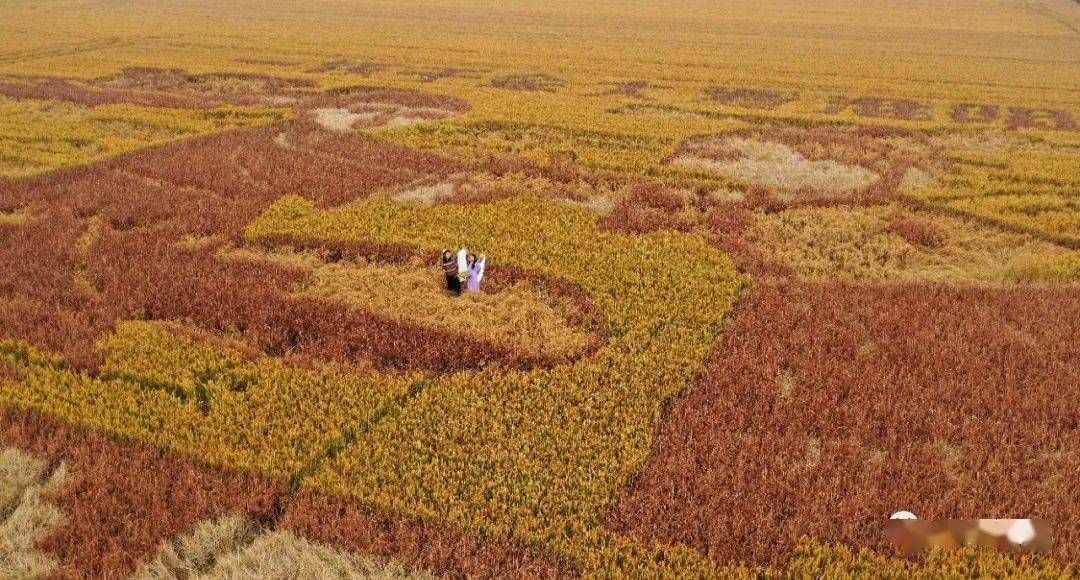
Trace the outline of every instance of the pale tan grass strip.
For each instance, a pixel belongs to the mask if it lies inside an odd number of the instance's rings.
[[[53,558],[36,550],[35,543],[51,529],[64,521],[64,513],[48,501],[48,495],[56,492],[65,483],[67,476],[65,465],[61,464],[53,473],[47,475],[45,463],[17,450],[5,448],[0,450],[0,578],[33,578],[46,576],[56,569],[57,563]]]

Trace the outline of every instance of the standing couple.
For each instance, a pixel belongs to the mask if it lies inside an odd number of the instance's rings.
[[[458,296],[465,289],[470,292],[479,292],[486,262],[486,256],[482,254],[478,258],[475,254],[471,254],[463,247],[455,254],[448,248],[443,250],[442,257],[442,266],[446,279],[447,290]]]

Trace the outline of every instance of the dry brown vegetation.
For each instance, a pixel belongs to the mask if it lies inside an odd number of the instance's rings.
[[[99,79],[94,83],[98,87],[125,90],[172,94],[194,97],[206,105],[219,105],[223,104],[244,105],[263,104],[276,97],[294,97],[304,94],[305,90],[315,88],[315,82],[303,79],[289,79],[256,73],[211,73],[193,74],[177,68],[127,67],[117,74]]]
[[[347,60],[336,60],[329,61],[308,70],[308,72],[317,73],[325,73],[329,72],[354,74],[361,76],[369,76],[383,69],[383,65],[369,62],[351,62]]]
[[[57,565],[55,559],[37,550],[36,545],[50,530],[63,522],[65,518],[63,512],[50,502],[49,495],[55,493],[66,483],[67,473],[63,464],[51,471],[46,463],[13,448],[0,446],[0,577],[11,578],[26,578],[43,577],[53,572]]]
[[[345,131],[355,128],[395,127],[442,119],[465,112],[469,109],[468,103],[459,99],[423,94],[411,91],[362,87],[345,87],[325,92],[303,101],[300,106],[308,110],[317,123],[326,128],[338,131]]]
[[[933,119],[933,114],[928,105],[920,101],[909,99],[892,99],[868,96],[858,97],[845,97],[835,96],[830,98],[829,103],[825,110],[826,114],[837,114],[851,111],[860,117],[891,119],[911,121],[927,121]]]
[[[42,78],[12,78],[0,80],[0,95],[15,99],[32,100],[59,100],[89,106],[93,106],[123,103],[149,107],[194,108],[211,108],[218,104],[180,95],[143,92],[130,90],[97,86],[69,79],[44,77]]]
[[[647,99],[645,91],[652,88],[657,88],[654,84],[648,81],[640,80],[617,82],[612,88],[604,94],[619,95],[635,99]]]
[[[356,555],[310,542],[287,531],[267,531],[248,518],[234,514],[198,523],[193,530],[166,543],[154,559],[142,565],[135,577],[140,579],[165,578],[227,578],[248,577],[271,578],[374,578],[383,580],[413,578],[433,578],[430,574],[411,572],[393,562],[385,563],[366,556]]]

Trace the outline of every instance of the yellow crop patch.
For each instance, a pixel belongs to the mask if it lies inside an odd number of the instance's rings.
[[[283,478],[293,474],[336,439],[342,426],[366,420],[403,393],[420,377],[404,376],[391,378],[334,368],[314,369],[294,368],[274,359],[248,361],[220,347],[213,349],[181,334],[172,324],[126,321],[100,345],[107,358],[97,376],[71,371],[58,361],[46,360],[29,349],[8,342],[0,343],[0,363],[26,370],[25,381],[0,383],[0,401],[20,407],[40,410],[78,425],[106,430],[195,456],[210,464],[252,470]]]
[[[961,283],[1080,282],[1080,251],[1066,249],[1025,234],[1004,232],[956,218],[909,211],[892,205],[868,208],[837,207],[792,209],[774,213],[755,212],[749,234],[751,242],[764,258],[789,266],[802,278],[815,281],[838,280],[849,282],[906,282],[929,281]]]
[[[247,126],[256,126],[279,121],[289,115],[285,110],[259,109],[223,109],[207,111],[172,109],[152,109],[128,105],[104,105],[90,107],[57,101],[17,101],[0,96],[0,177],[23,177],[66,166],[79,165],[150,146]]]
[[[356,496],[396,512],[442,519],[486,533],[550,543],[570,557],[582,561],[598,541],[604,513],[624,483],[645,458],[661,402],[688,387],[739,292],[740,282],[728,261],[695,237],[669,235],[631,236],[597,233],[591,212],[526,196],[483,206],[419,209],[382,198],[326,213],[300,198],[284,198],[248,228],[248,238],[282,234],[319,239],[414,244],[432,251],[466,238],[492,258],[578,283],[609,314],[611,341],[595,355],[556,369],[492,376],[464,372],[435,382],[405,404],[394,421],[385,421],[356,434],[356,441],[305,481],[318,489]]]

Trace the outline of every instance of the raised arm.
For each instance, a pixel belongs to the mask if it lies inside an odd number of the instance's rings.
[[[467,250],[464,246],[457,252],[457,259],[458,267],[459,271],[467,271],[468,267],[467,260]]]

